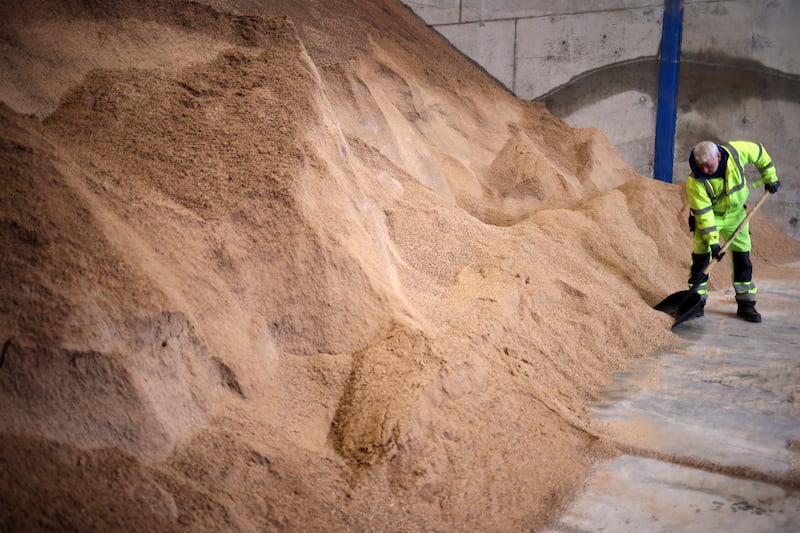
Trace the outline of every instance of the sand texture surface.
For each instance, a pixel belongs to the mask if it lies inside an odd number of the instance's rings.
[[[518,99],[501,88],[398,3],[390,0],[282,1],[172,1],[6,0],[0,6],[0,345],[0,529],[16,531],[540,531],[575,496],[593,463],[618,452],[591,422],[587,407],[613,373],[653,350],[676,342],[670,317],[651,308],[664,296],[685,288],[690,246],[683,187],[642,178],[624,164],[600,129],[571,129],[540,105]],[[755,279],[800,259],[800,245],[757,215],[753,221]],[[729,284],[727,264],[714,273],[712,287]]]

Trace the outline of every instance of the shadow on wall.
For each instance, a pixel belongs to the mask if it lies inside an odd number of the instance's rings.
[[[683,183],[688,172],[687,156],[692,146],[704,138],[720,142],[739,139],[751,140],[763,143],[775,162],[782,185],[780,193],[763,207],[762,213],[793,237],[800,240],[800,185],[796,171],[800,164],[800,77],[771,69],[755,61],[723,56],[702,56],[684,55],[681,62],[673,181]],[[545,103],[549,110],[575,127],[595,126],[604,130],[623,159],[643,175],[652,176],[658,71],[658,59],[651,58],[614,64],[587,73],[536,99]],[[631,120],[631,111],[620,107],[638,105],[639,99],[653,102],[648,110],[649,120]],[[752,181],[759,179],[757,171],[752,166],[745,171]],[[619,97],[626,93],[634,95],[626,98]]]

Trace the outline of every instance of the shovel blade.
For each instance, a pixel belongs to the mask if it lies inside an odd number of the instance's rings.
[[[696,290],[687,290],[674,293],[663,300],[654,307],[655,309],[666,313],[675,318],[673,328],[684,321],[695,317],[700,309],[703,305],[702,297],[698,294]]]

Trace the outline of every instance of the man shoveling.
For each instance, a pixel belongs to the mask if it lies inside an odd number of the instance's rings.
[[[707,266],[712,258],[720,261],[724,255],[720,247],[720,236],[724,238],[731,253],[735,298],[738,306],[737,315],[750,322],[761,322],[761,314],[755,309],[757,288],[752,280],[752,264],[750,258],[751,242],[748,222],[735,234],[737,228],[747,216],[745,204],[750,193],[743,170],[747,164],[753,163],[761,174],[761,181],[769,193],[776,193],[780,185],[771,157],[761,144],[747,141],[733,141],[719,146],[711,141],[702,141],[693,148],[689,156],[690,174],[687,179],[686,190],[690,209],[689,226],[694,235],[689,278],[690,288],[695,288],[702,301],[696,308],[696,316],[703,316],[708,282]],[[734,240],[727,244],[732,235]]]

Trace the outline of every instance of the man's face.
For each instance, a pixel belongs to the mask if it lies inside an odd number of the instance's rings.
[[[695,160],[699,168],[704,174],[708,175],[712,175],[717,171],[721,157],[721,153],[717,153],[716,157],[710,159],[704,163],[699,163]]]

